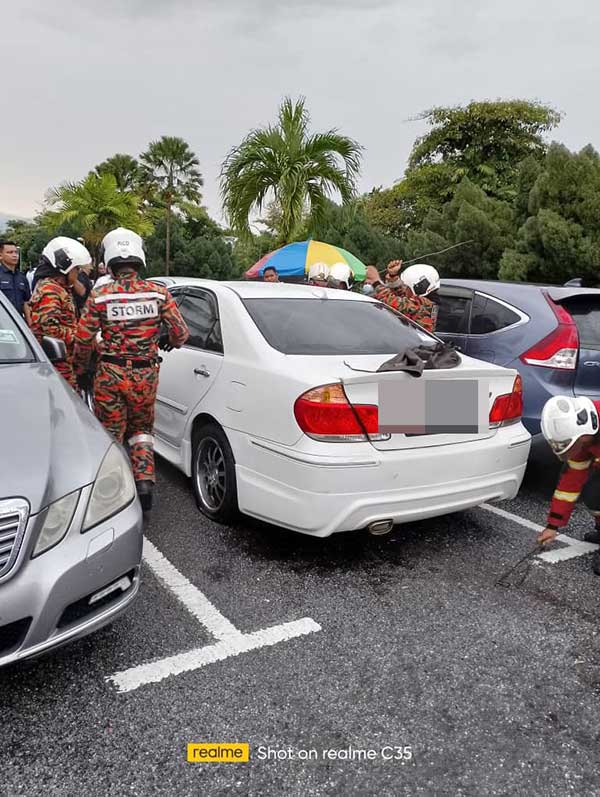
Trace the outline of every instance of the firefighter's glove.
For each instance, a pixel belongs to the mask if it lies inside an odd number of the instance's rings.
[[[161,350],[169,352],[173,350],[174,346],[170,342],[169,335],[166,331],[159,336],[158,345]]]

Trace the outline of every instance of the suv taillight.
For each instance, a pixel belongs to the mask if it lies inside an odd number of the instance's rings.
[[[520,375],[517,375],[514,382],[512,392],[508,394],[501,395],[496,398],[490,412],[489,421],[491,428],[496,428],[518,422],[522,418],[523,406],[522,379]]]
[[[558,324],[557,328],[527,351],[520,356],[521,361],[529,365],[565,370],[575,370],[577,365],[577,359],[579,348],[579,337],[577,327],[572,317],[566,309],[552,301],[548,295],[544,294],[557,319]]]
[[[305,434],[317,440],[337,442],[366,441],[365,431],[371,440],[388,439],[389,434],[378,435],[378,406],[371,405],[350,404],[341,384],[330,384],[311,389],[300,396],[294,404],[294,415],[299,426]]]

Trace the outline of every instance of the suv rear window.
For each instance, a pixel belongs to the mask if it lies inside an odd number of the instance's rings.
[[[583,296],[571,298],[562,303],[572,316],[578,329],[580,340],[580,347],[584,349],[593,350],[600,350],[600,297],[587,297]]]
[[[377,302],[311,298],[303,299],[286,299],[263,298],[243,300],[244,305],[263,336],[271,346],[281,352],[292,355],[385,354],[395,354],[409,348],[434,342],[434,338],[411,324],[408,320],[385,305]]]
[[[30,362],[34,361],[33,353],[24,336],[5,308],[0,303],[0,364],[24,362]]]

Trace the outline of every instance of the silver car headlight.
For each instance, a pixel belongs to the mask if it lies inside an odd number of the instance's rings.
[[[62,540],[66,534],[73,518],[79,497],[80,491],[78,490],[65,496],[51,504],[46,510],[46,515],[33,552],[31,557],[33,558],[52,548]]]
[[[113,443],[105,456],[95,480],[83,523],[82,532],[87,531],[101,522],[114,515],[133,501],[136,496],[136,487],[129,461],[119,446]]]

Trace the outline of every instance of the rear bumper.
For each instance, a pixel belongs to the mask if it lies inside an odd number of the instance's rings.
[[[92,633],[113,620],[129,606],[139,590],[142,547],[142,511],[137,499],[118,514],[88,532],[81,534],[81,514],[87,503],[87,497],[82,495],[72,526],[64,540],[52,549],[34,559],[29,559],[35,536],[28,527],[24,543],[24,556],[14,575],[0,585],[0,643],[3,629],[29,620],[23,637],[7,648],[0,647],[0,666],[36,656]],[[95,605],[88,605],[88,597],[112,584],[127,574],[132,582],[126,591],[116,591]]]
[[[352,457],[309,455],[247,438],[234,438],[239,506],[242,512],[295,531],[319,537],[325,537],[337,532],[361,529],[375,521],[386,520],[401,523],[433,517],[469,508],[485,502],[512,498],[518,493],[525,469],[532,439],[521,424],[501,430],[491,439],[467,443],[402,451],[380,452],[367,445],[362,446],[360,455],[355,447]]]

